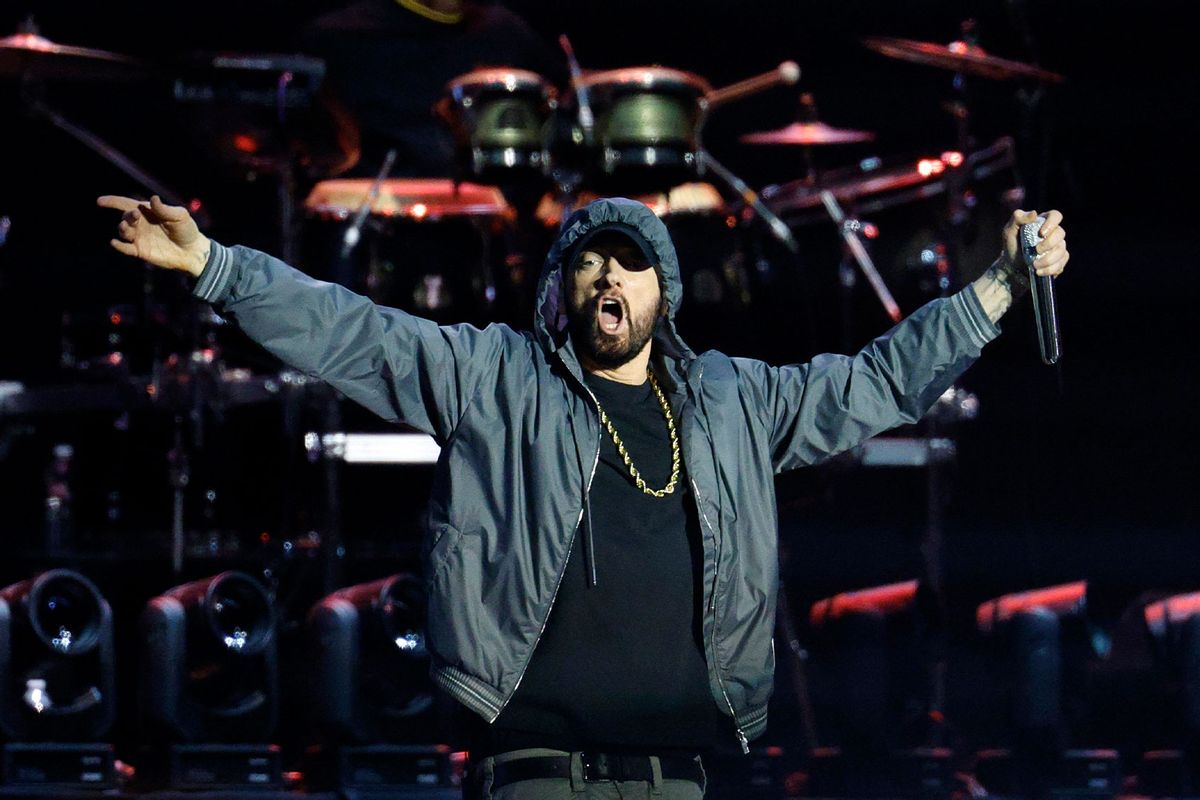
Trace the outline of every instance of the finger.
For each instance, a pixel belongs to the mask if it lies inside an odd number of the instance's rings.
[[[1030,210],[1026,211],[1017,209],[1013,213],[1012,218],[1012,222],[1019,225],[1022,224],[1027,224],[1036,220],[1038,216],[1038,212],[1035,210]]]
[[[118,233],[120,238],[125,241],[132,241],[135,237],[135,230],[134,226],[123,220],[118,226]]]
[[[150,206],[151,210],[155,215],[168,222],[178,222],[187,218],[187,210],[180,206],[169,206],[164,203],[159,196],[155,195],[151,197]]]
[[[122,221],[126,222],[130,224],[135,224],[142,219],[142,213],[140,208],[135,208],[125,212],[122,217]]]
[[[1044,270],[1039,270],[1036,274],[1040,277],[1046,277],[1057,278],[1062,274],[1065,268],[1065,265],[1059,265],[1052,268],[1048,268]]]
[[[1053,263],[1061,258],[1063,254],[1067,253],[1067,248],[1064,242],[1058,242],[1042,252],[1037,253],[1034,259],[1035,266],[1040,267]]]
[[[105,195],[97,198],[97,206],[105,208],[127,211],[135,208],[139,205],[139,201],[127,197],[121,196]]]
[[[135,257],[139,254],[136,246],[117,239],[111,239],[110,242],[111,246],[119,252],[125,255]]]
[[[1059,210],[1050,210],[1045,214],[1046,220],[1039,232],[1041,236],[1046,237],[1054,230],[1058,228],[1062,222],[1063,216]]]
[[[1056,276],[1062,273],[1069,258],[1069,253],[1065,251],[1060,256],[1044,265],[1039,265],[1036,271],[1036,275],[1049,275]]]
[[[1047,234],[1043,234],[1043,240],[1038,244],[1036,248],[1039,253],[1045,253],[1063,245],[1067,234],[1063,228],[1055,228]]]

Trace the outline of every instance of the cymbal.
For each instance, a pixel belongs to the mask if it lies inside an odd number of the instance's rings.
[[[851,143],[870,141],[875,138],[875,134],[869,131],[833,128],[821,122],[798,122],[781,129],[757,132],[743,135],[739,138],[740,142],[751,144],[784,145],[817,145]]]
[[[35,33],[18,33],[0,39],[0,76],[10,76],[57,80],[125,80],[144,76],[147,71],[143,63],[133,58],[101,50],[57,44]]]
[[[1027,78],[1053,83],[1060,83],[1066,80],[1065,76],[1041,68],[1034,65],[1002,58],[988,54],[983,48],[961,41],[954,41],[948,45],[897,38],[879,37],[867,37],[861,40],[865,46],[886,56],[916,63],[933,66],[996,80]]]

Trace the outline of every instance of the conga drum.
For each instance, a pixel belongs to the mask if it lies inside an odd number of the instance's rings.
[[[400,308],[441,323],[509,321],[515,290],[509,279],[506,262],[513,225],[512,212],[502,192],[496,187],[438,179],[395,178],[382,181],[356,238],[350,230],[361,206],[367,200],[373,181],[369,179],[336,179],[319,182],[305,199],[305,268],[316,277],[341,283],[381,304]]]
[[[446,95],[437,106],[437,114],[448,126],[454,138],[458,167],[463,177],[487,183],[499,184],[543,178],[548,175],[550,166],[549,141],[552,114],[557,105],[557,92],[551,84],[536,73],[519,69],[502,67],[476,70],[457,77],[446,85]]]
[[[706,110],[705,96],[712,88],[703,78],[692,73],[663,67],[631,67],[589,74],[580,81],[574,100],[578,106],[581,93],[586,93],[594,119],[590,180],[604,191],[618,190],[636,192],[663,190],[694,179],[703,173],[700,162],[701,132]]]

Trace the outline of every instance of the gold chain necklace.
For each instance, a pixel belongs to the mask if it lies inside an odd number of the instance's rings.
[[[646,494],[660,498],[673,493],[679,478],[681,462],[679,444],[674,419],[668,402],[660,388],[652,372],[648,371],[649,381],[665,416],[672,446],[672,470],[669,482],[663,489],[653,489],[649,487],[632,462],[631,458],[610,419],[597,399],[596,402],[601,421],[605,426],[637,487]]]

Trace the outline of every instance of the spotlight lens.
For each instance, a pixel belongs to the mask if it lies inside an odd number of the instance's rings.
[[[217,636],[222,645],[231,651],[240,652],[247,647],[256,631],[268,627],[270,612],[260,588],[246,581],[231,578],[223,581],[212,596],[210,606]]]
[[[96,599],[85,586],[63,578],[59,578],[48,583],[34,600],[35,623],[47,644],[56,651],[65,654],[79,650],[101,614]]]

